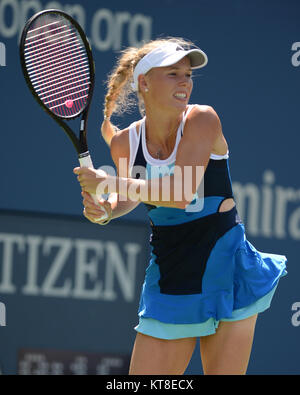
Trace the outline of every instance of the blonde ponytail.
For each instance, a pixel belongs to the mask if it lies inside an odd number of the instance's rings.
[[[123,51],[122,56],[118,60],[117,65],[109,76],[107,86],[107,93],[105,97],[104,116],[109,118],[113,112],[118,115],[122,114],[129,106],[128,99],[130,94],[132,90],[129,82],[132,77],[133,73],[133,67],[134,61],[137,55],[138,48],[130,47]]]

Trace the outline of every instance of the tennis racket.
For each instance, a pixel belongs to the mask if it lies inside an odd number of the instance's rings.
[[[95,68],[91,48],[85,34],[79,24],[66,13],[59,10],[51,9],[37,13],[26,23],[21,36],[19,48],[22,70],[28,86],[34,97],[41,106],[61,127],[70,139],[76,149],[81,167],[94,167],[87,145],[87,121],[95,83]],[[79,136],[72,130],[66,122],[81,117],[79,132]],[[106,210],[101,220],[108,218]],[[96,196],[92,195],[94,202],[98,203]]]

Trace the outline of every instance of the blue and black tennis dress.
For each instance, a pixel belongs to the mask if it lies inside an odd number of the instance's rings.
[[[286,256],[260,252],[245,238],[245,230],[235,207],[225,212],[219,212],[219,207],[224,200],[233,197],[227,154],[223,156],[211,154],[204,176],[204,197],[197,193],[188,207],[183,209],[147,205],[152,232],[150,237],[151,253],[141,293],[139,309],[139,323],[135,329],[139,332],[158,338],[171,339],[203,336],[213,334],[221,321],[230,321],[243,319],[264,311],[269,307],[280,277],[286,274]],[[189,105],[178,128],[175,146],[171,155],[165,160],[154,159],[147,150],[144,118],[137,134],[136,123],[131,124],[129,128],[130,154],[130,177],[148,179],[173,173],[178,145],[183,134],[186,118],[194,105]]]

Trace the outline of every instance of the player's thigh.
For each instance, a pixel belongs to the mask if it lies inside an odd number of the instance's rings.
[[[174,374],[182,374],[185,372],[194,350],[196,342],[196,338],[187,338],[170,340],[160,339],[138,333],[134,345],[131,359],[129,375],[153,375],[157,374],[161,375]]]
[[[257,315],[255,315],[245,319],[237,321],[223,321],[219,323],[219,326],[215,334],[203,337],[200,338],[200,347],[203,370],[205,374],[245,374],[247,369],[252,347]]]

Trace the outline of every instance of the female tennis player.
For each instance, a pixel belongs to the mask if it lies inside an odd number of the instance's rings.
[[[233,196],[228,164],[229,149],[223,134],[219,117],[211,106],[188,104],[193,88],[192,71],[207,64],[207,56],[203,51],[182,39],[170,38],[162,40],[155,40],[139,48],[128,48],[122,54],[108,82],[108,90],[105,101],[105,117],[102,127],[102,135],[110,146],[111,154],[118,171],[118,177],[110,176],[93,169],[74,168],[83,191],[84,214],[90,221],[105,224],[111,219],[124,215],[135,208],[141,202],[146,204],[152,230],[150,241],[151,255],[141,293],[137,333],[130,366],[130,374],[184,374],[195,347],[196,338],[200,336],[200,348],[204,374],[245,374],[251,351],[257,315],[269,307],[280,277],[285,274],[286,256],[258,252],[246,239],[244,227],[237,213]],[[114,112],[126,109],[132,89],[137,93],[142,118],[123,130],[117,132],[109,119]],[[110,192],[108,202],[102,200],[97,207],[89,195],[94,192]],[[104,221],[98,220],[103,214],[102,205],[109,212],[109,219]]]

